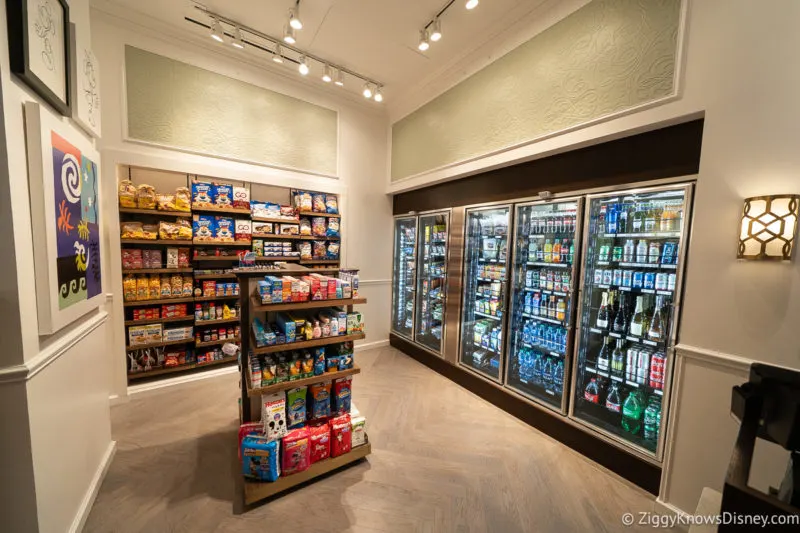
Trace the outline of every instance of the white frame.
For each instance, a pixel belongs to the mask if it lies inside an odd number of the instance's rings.
[[[55,249],[56,243],[55,205],[53,181],[53,165],[51,149],[51,131],[67,140],[93,161],[97,167],[96,182],[101,183],[101,163],[99,154],[90,142],[70,128],[68,124],[46,111],[37,103],[25,102],[25,112],[30,194],[31,218],[33,234],[44,240],[43,245],[34,245],[36,292],[39,334],[45,335],[54,333],[73,321],[99,307],[104,299],[103,280],[101,276],[101,290],[97,295],[84,301],[74,303],[65,309],[59,309],[57,294],[58,286]],[[103,221],[98,217],[99,243],[103,246]],[[102,199],[97,198],[97,210],[102,211]]]
[[[75,23],[70,23],[70,50],[71,64],[74,71],[71,76],[72,119],[84,130],[92,136],[99,139],[101,135],[102,110],[100,94],[100,70],[99,63],[93,51],[78,35],[78,29]],[[91,106],[86,102],[85,95],[86,86],[85,65],[87,60],[91,63],[94,71],[94,76],[97,85],[95,102]],[[92,113],[96,123],[92,124]]]

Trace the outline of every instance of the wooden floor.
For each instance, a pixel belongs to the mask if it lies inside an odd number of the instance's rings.
[[[237,515],[235,484],[237,424],[237,376],[233,374],[142,394],[112,410],[114,436],[119,448],[83,531],[88,532],[193,532],[248,532],[435,531],[552,532],[653,531],[645,526],[626,528],[621,524],[622,513],[654,510],[651,496],[456,385],[390,347],[356,353],[363,373],[355,377],[353,395],[357,407],[366,415],[373,454],[364,462]]]

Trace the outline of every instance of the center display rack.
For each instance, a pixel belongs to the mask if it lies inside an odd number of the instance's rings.
[[[308,268],[296,265],[276,263],[274,268],[237,268],[235,273],[241,288],[240,295],[241,321],[248,326],[243,333],[239,364],[240,378],[240,423],[259,422],[261,415],[260,407],[262,396],[355,375],[361,372],[358,366],[334,372],[327,372],[311,377],[282,382],[253,388],[249,360],[251,356],[340,344],[365,339],[365,333],[324,337],[311,340],[257,347],[252,332],[252,325],[256,314],[289,311],[313,310],[345,307],[348,313],[352,313],[356,305],[367,304],[367,299],[360,297],[266,304],[260,302],[252,282],[267,275],[336,274],[340,268]],[[371,453],[371,446],[367,436],[366,443],[342,455],[328,458],[312,464],[307,470],[269,482],[244,479],[239,471],[235,473],[237,486],[241,486],[240,494],[244,505],[250,505],[284,492],[336,470],[361,460]]]

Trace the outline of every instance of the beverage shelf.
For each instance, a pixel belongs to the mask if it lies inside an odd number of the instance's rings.
[[[184,273],[189,273],[193,272],[193,268],[156,268],[152,269],[123,269],[122,272],[123,275],[130,274],[161,274]]]
[[[201,212],[213,213],[232,214],[244,216],[250,218],[251,212],[249,209],[226,207],[204,206],[198,206],[192,205],[192,211]]]
[[[189,211],[162,210],[152,209],[127,208],[119,207],[119,213],[143,215],[170,216],[184,217],[191,218],[193,214]]]
[[[484,346],[479,344],[475,344],[474,341],[472,344],[475,350],[484,350],[488,351],[497,355],[502,355],[502,353],[490,347]]]
[[[616,237],[625,238],[678,238],[682,235],[680,231],[665,231],[661,232],[644,232],[622,233],[606,233],[601,235],[602,238],[618,238]]]
[[[477,277],[475,278],[477,281],[484,282],[498,282],[503,283],[506,281],[503,279],[494,279]]]
[[[232,337],[234,338],[219,339],[206,342],[196,342],[195,345],[198,348],[208,347],[213,346],[222,345],[226,343],[237,343],[241,342],[240,337]]]
[[[182,322],[194,320],[194,315],[188,315],[186,316],[166,318],[159,318],[136,320],[126,320],[125,323],[126,326],[142,325],[148,324],[167,323]]]
[[[652,347],[664,347],[664,341],[658,342],[643,338],[613,332],[590,326],[589,331],[596,334],[604,336],[609,336],[618,339],[622,339]]]
[[[234,317],[232,318],[224,319],[202,320],[195,320],[195,326],[198,327],[215,325],[222,324],[232,323],[236,323],[240,322],[240,317]]]
[[[120,238],[121,245],[145,245],[168,246],[188,246],[193,244],[192,240],[162,239],[132,239]]]
[[[563,321],[546,317],[524,313],[521,315],[525,318],[541,321],[558,325],[565,327],[567,327],[566,321]]]
[[[526,287],[522,289],[527,292],[539,292],[543,294],[559,296],[564,297],[569,297],[568,292],[564,292],[544,289]]]
[[[524,264],[531,266],[553,267],[560,268],[571,268],[572,265],[568,263],[554,262],[547,262],[529,261]]]
[[[555,357],[564,357],[564,354],[554,351],[552,351],[548,348],[544,347],[540,345],[525,343],[524,342],[520,344],[526,348],[540,351],[548,354]]]
[[[479,316],[496,320],[502,320],[502,318],[498,316],[482,313],[477,311],[473,311],[475,315]]]
[[[265,354],[311,348],[335,344],[339,344],[350,341],[362,340],[366,337],[364,333],[356,333],[356,334],[325,337],[304,341],[297,341],[289,343],[277,344],[252,349],[254,354]],[[256,347],[255,339],[251,338],[251,342],[252,346]]]
[[[128,373],[128,379],[130,380],[145,379],[151,377],[160,375],[180,372],[233,362],[237,361],[237,356],[233,356],[203,363],[193,363],[175,366],[173,367],[161,367],[153,369],[149,371],[131,372]]]
[[[143,349],[160,347],[174,345],[191,343],[195,341],[192,337],[187,339],[176,340],[170,341],[163,341],[138,345],[131,345],[125,347],[127,352]]]
[[[367,298],[361,298],[339,299],[315,300],[298,302],[292,302],[268,304],[261,304],[256,297],[251,298],[252,310],[256,312],[263,311],[269,312],[274,311],[283,311],[299,309],[306,309],[358,305],[367,303]]]
[[[477,258],[478,261],[486,263],[498,263],[502,264],[506,263],[506,259],[493,259]]]

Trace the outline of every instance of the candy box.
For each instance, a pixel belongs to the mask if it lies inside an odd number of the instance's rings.
[[[201,182],[192,182],[192,203],[193,207],[208,207],[213,205],[215,191],[215,187],[211,183]]]
[[[199,241],[206,241],[210,242],[214,240],[216,233],[216,226],[215,217],[208,215],[201,215],[195,214],[193,217],[193,238]]]
[[[306,403],[307,387],[304,386],[288,390],[287,393],[287,423],[289,428],[294,428],[302,426],[305,422],[306,418]]]
[[[322,423],[308,427],[310,455],[310,460],[311,464],[326,459],[330,456],[330,426],[326,421]]]
[[[226,217],[216,217],[216,226],[215,237],[218,242],[234,242],[235,234],[235,227],[234,219]]]
[[[291,430],[282,440],[282,470],[284,475],[288,475],[306,470],[310,464],[310,453],[308,433],[308,429],[304,427]]]
[[[351,412],[351,444],[352,448],[366,444],[367,440],[366,427],[366,422],[364,416],[355,416],[354,418]]]
[[[129,345],[134,346],[158,342],[162,342],[162,324],[149,324],[151,325],[132,326],[128,328]]]
[[[251,242],[252,236],[252,222],[249,220],[239,219],[235,219],[235,241],[240,242],[244,242],[248,243]]]
[[[244,187],[239,187],[233,186],[233,207],[240,209],[250,209],[250,190]]]
[[[331,456],[335,457],[351,452],[352,442],[351,422],[349,413],[332,419],[330,422],[331,428]]]
[[[278,458],[279,452],[278,441],[272,441],[259,437],[250,435],[245,437],[242,441],[241,450],[243,475],[248,478],[254,479],[260,481],[274,482],[280,477],[280,467]]]
[[[264,432],[269,440],[276,440],[284,437],[287,433],[285,414],[286,401],[284,392],[279,392],[269,395],[262,395],[261,399],[262,409],[262,414],[261,418],[264,426]]]
[[[278,313],[276,319],[279,333],[284,335],[285,339],[285,342],[290,343],[295,342],[296,330],[296,325],[294,320],[284,313]]]
[[[214,188],[214,192],[213,196],[214,200],[214,204],[216,207],[227,208],[231,207],[233,203],[233,188],[231,185],[223,184],[217,184]]]

